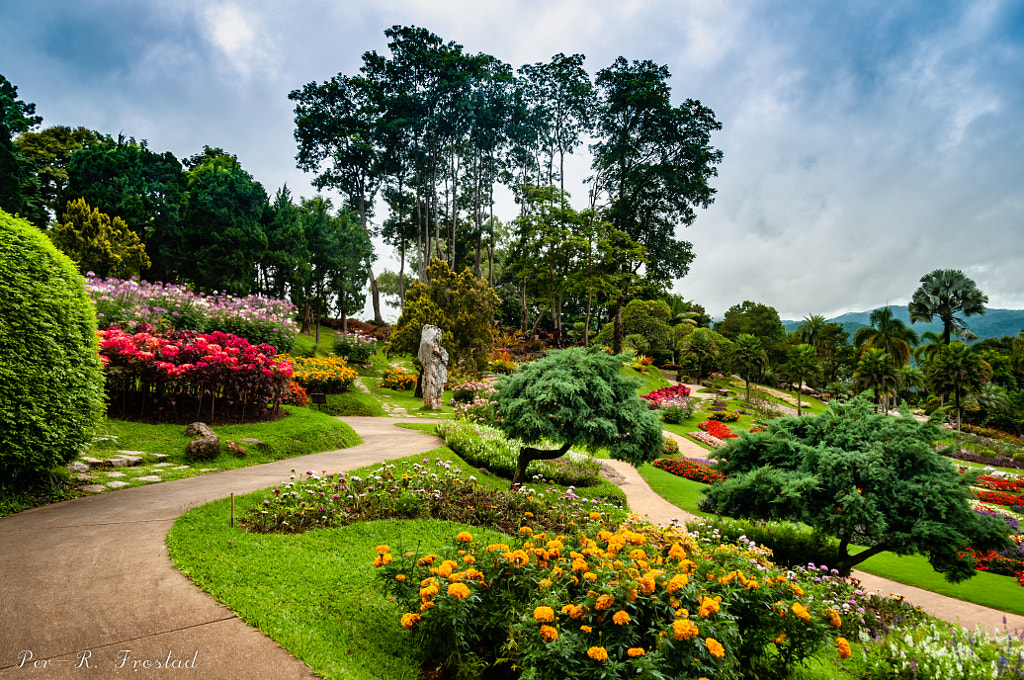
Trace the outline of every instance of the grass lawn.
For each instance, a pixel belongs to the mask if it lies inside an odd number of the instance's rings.
[[[334,330],[327,326],[320,326],[320,341],[318,345],[315,340],[315,334],[311,330],[311,335],[300,334],[297,336],[290,353],[295,356],[334,356]]]
[[[638,468],[638,472],[655,492],[674,505],[692,514],[699,516],[712,516],[698,509],[698,503],[707,487],[707,485],[664,471],[649,464],[644,464]]]
[[[661,371],[652,365],[643,367],[642,372],[627,365],[624,365],[620,371],[621,375],[633,378],[639,378],[641,381],[637,389],[637,394],[644,395],[661,388],[670,386],[669,382],[664,376]]]

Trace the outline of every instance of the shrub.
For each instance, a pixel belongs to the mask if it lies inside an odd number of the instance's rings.
[[[114,327],[99,332],[100,358],[104,365],[110,413],[126,418],[156,419],[162,422],[188,422],[202,416],[211,421],[241,420],[248,421],[260,420],[276,412],[286,384],[292,373],[292,364],[275,355],[274,348],[266,343],[255,347],[243,338],[219,332],[200,334],[189,331],[170,331],[154,335],[150,326],[142,325],[131,334]]]
[[[311,401],[305,389],[298,383],[293,380],[288,382],[281,399],[281,404],[285,405],[304,406]]]
[[[384,372],[382,379],[379,385],[382,388],[391,389],[399,391],[403,391],[411,389],[415,387],[417,381],[416,376],[401,368],[391,368]]]
[[[710,413],[709,419],[718,421],[722,423],[737,422],[740,418],[740,413],[723,410],[715,410]]]
[[[356,378],[356,371],[348,366],[344,359],[336,357],[311,358],[282,355],[280,359],[290,362],[293,366],[292,379],[302,385],[307,392],[319,392],[327,394],[339,394],[347,391]]]
[[[709,419],[697,425],[701,430],[718,439],[723,440],[736,438],[738,435],[732,432],[729,427],[716,420]]]
[[[662,411],[662,418],[666,423],[673,424],[679,424],[688,419],[692,416],[696,408],[698,400],[694,398],[686,397],[672,397],[661,402],[660,407]]]
[[[47,237],[33,226],[0,210],[0,480],[8,481],[46,472],[73,459],[91,440],[93,428],[103,414],[103,379],[97,348],[94,312],[83,287],[83,280],[73,263],[53,246]]]
[[[834,538],[822,536],[807,525],[790,521],[736,519],[724,517],[702,519],[688,525],[688,530],[701,536],[729,542],[737,542],[742,538],[771,549],[774,563],[790,566],[806,565],[810,563],[834,565],[838,558],[837,553],[838,541]]]
[[[671,457],[679,455],[680,451],[678,442],[673,438],[666,435],[664,439],[661,456],[665,458]]]
[[[335,334],[334,349],[335,354],[351,362],[368,363],[377,351],[377,339],[362,334],[350,332],[350,333]]]
[[[518,364],[510,359],[495,359],[490,362],[490,369],[495,373],[506,375],[512,374],[516,368]]]
[[[673,386],[658,389],[642,396],[649,404],[651,408],[656,408],[665,400],[690,396],[690,388],[681,384]]]

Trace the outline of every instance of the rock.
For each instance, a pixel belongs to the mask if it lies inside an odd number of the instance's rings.
[[[155,459],[159,461],[166,459],[169,456],[166,454],[155,453],[150,455]]]
[[[103,485],[97,484],[90,484],[82,487],[83,491],[91,493],[96,493],[106,491],[107,487]]]
[[[185,465],[181,465],[183,466],[177,466],[170,469],[174,470],[178,470],[191,469],[191,466]]]
[[[123,472],[117,471],[114,471],[107,473],[107,476],[113,478],[122,478],[126,476],[127,475]]]
[[[234,441],[227,440],[225,445],[228,451],[238,456],[244,456],[247,454],[247,450],[242,446]]]
[[[418,356],[423,367],[421,383],[425,409],[438,410],[442,407],[441,400],[448,373],[447,369],[448,353],[441,345],[442,337],[442,331],[438,327],[428,324],[422,328]]]
[[[147,475],[143,476],[136,477],[134,481],[143,482],[158,482],[163,480],[159,475]]]
[[[152,465],[153,468],[161,468],[170,467],[174,464],[173,463],[163,462],[161,463],[157,463]]]
[[[137,457],[141,457],[145,455],[145,452],[141,451],[125,450],[117,450],[116,453],[120,454],[126,457],[130,457],[134,456]]]
[[[101,466],[104,462],[103,460],[91,457],[84,457],[84,456],[80,458],[83,462],[92,467]]]
[[[251,446],[261,446],[265,443],[261,440],[253,438],[242,438],[236,441],[240,442],[239,443]]]
[[[81,462],[75,461],[67,466],[68,470],[75,473],[85,473],[89,471],[89,466]]]
[[[187,426],[185,431],[186,435],[195,437],[196,436],[216,436],[210,427],[206,424],[202,422],[193,422]]]
[[[213,434],[198,437],[189,443],[186,448],[186,457],[191,460],[211,460],[219,456],[221,449],[219,437]]]
[[[127,486],[129,486],[129,482],[117,481],[113,481],[106,484],[107,488],[115,489]]]
[[[124,467],[128,465],[127,459],[120,457],[115,457],[106,459],[106,464],[115,467]]]
[[[124,454],[119,457],[127,461],[128,465],[132,466],[139,465],[143,460],[142,456],[136,455],[130,455]]]

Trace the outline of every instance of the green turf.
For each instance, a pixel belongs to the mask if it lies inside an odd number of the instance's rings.
[[[311,329],[310,335],[300,334],[297,336],[290,353],[295,356],[334,356],[333,346],[334,342],[334,330],[326,326],[320,326],[320,342],[316,345],[315,332]]]
[[[659,495],[674,505],[692,514],[699,516],[712,516],[707,513],[703,512],[698,509],[699,500],[703,497],[707,485],[664,471],[649,464],[644,464],[637,469],[639,473],[652,489]]]

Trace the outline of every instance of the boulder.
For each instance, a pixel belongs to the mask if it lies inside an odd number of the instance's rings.
[[[212,433],[209,435],[199,436],[188,444],[186,448],[186,457],[190,460],[211,460],[219,456],[221,450],[219,437]]]
[[[442,330],[432,325],[426,325],[422,328],[418,356],[423,368],[421,382],[425,409],[438,410],[442,407],[441,401],[448,373],[447,369],[448,353],[441,344],[442,338]]]
[[[227,440],[225,444],[228,451],[238,456],[245,456],[247,452],[246,448],[232,440]]]
[[[186,426],[185,434],[193,437],[198,436],[210,436],[215,434],[208,425],[202,422],[194,422]]]
[[[253,438],[239,438],[238,443],[250,446],[261,446],[265,443],[261,440]]]

